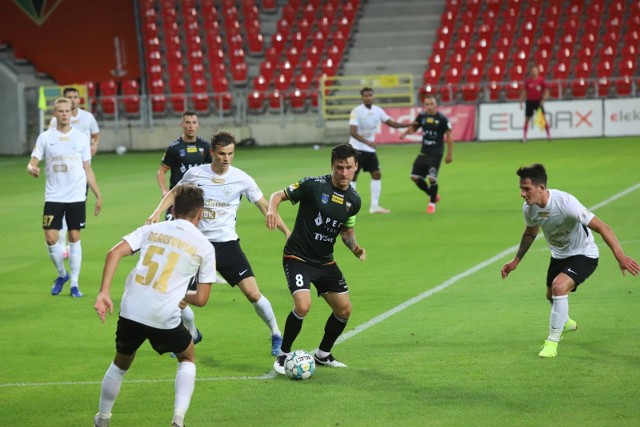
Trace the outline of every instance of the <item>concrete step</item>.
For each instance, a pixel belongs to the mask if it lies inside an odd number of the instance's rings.
[[[384,62],[411,61],[416,60],[427,60],[430,54],[431,47],[426,45],[413,45],[401,47],[397,45],[392,44],[387,47],[367,48],[362,48],[355,46],[349,51],[348,56],[350,62],[373,62],[375,61]]]
[[[404,17],[396,20],[391,12],[387,17],[370,17],[364,16],[358,20],[358,32],[363,32],[365,33],[392,30],[397,32],[412,31],[418,31],[426,29],[437,29],[440,22],[440,15],[432,15],[422,14],[419,10],[411,16]]]
[[[431,1],[427,0],[417,1],[401,1],[395,0],[393,1],[371,1],[366,4],[365,13],[365,17],[379,17],[389,19],[390,17],[397,18],[411,17],[417,14],[425,14],[440,17],[443,10],[443,1]]]
[[[435,38],[436,33],[436,29],[425,29],[410,31],[398,32],[400,31],[384,32],[360,32],[356,33],[353,39],[355,48],[373,48],[384,47],[385,45],[404,46],[414,46],[418,45],[423,46]]]

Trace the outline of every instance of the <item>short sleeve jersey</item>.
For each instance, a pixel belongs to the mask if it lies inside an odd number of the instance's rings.
[[[77,116],[72,116],[70,123],[72,127],[81,131],[89,136],[99,133],[99,127],[95,118],[92,113],[89,112],[82,109],[78,108],[78,112]],[[57,119],[53,117],[50,123],[49,128],[55,128],[57,125]]]
[[[72,203],[85,201],[87,181],[83,162],[91,159],[89,136],[73,128],[66,134],[54,128],[41,133],[38,138],[31,156],[45,163],[46,184],[45,189],[45,201],[50,202]]]
[[[577,255],[581,255],[593,258],[599,258],[599,251],[594,241],[593,235],[587,226],[595,215],[584,207],[574,196],[562,191],[550,189],[548,204],[543,208],[536,205],[524,205],[523,210],[526,226],[533,226],[537,225],[541,227],[553,258],[562,259]]]
[[[200,187],[204,191],[205,204],[202,218],[198,227],[210,242],[224,242],[237,240],[236,223],[237,211],[243,196],[247,198],[249,202],[254,203],[263,198],[263,194],[253,179],[243,171],[230,165],[228,172],[222,175],[215,174],[209,164],[192,167],[184,175],[179,184],[191,183]]]
[[[543,77],[539,76],[538,78],[534,79],[530,77],[526,78],[524,82],[524,87],[526,95],[526,99],[529,101],[538,101],[542,100],[544,90],[548,87],[546,82]]]
[[[352,110],[350,116],[349,125],[357,126],[357,133],[369,141],[374,141],[376,132],[381,122],[387,122],[390,118],[383,109],[373,104],[371,108],[367,108],[363,103]],[[375,152],[375,149],[363,143],[352,137],[351,136],[349,142],[356,150],[368,152]]]
[[[170,188],[173,188],[182,178],[187,170],[195,166],[211,163],[210,144],[202,138],[197,137],[195,142],[184,142],[181,136],[177,139],[171,143],[165,151],[161,161],[161,163],[169,168],[171,172],[170,177]]]
[[[421,154],[444,154],[444,137],[447,132],[452,130],[451,124],[446,116],[440,112],[438,112],[434,115],[429,115],[425,112],[421,112],[416,118],[414,122],[418,123],[419,127],[423,130],[423,135],[421,149]]]
[[[310,263],[322,265],[333,261],[333,251],[336,240],[342,228],[348,224],[354,225],[349,219],[354,219],[361,206],[361,198],[351,186],[346,191],[333,187],[330,175],[317,177],[307,177],[287,187],[284,191],[293,204],[300,203],[293,232],[287,241],[284,250],[284,256],[294,256]]]
[[[145,325],[161,329],[173,329],[182,323],[179,303],[183,298],[193,277],[197,275],[199,283],[214,283],[216,278],[215,249],[191,222],[182,219],[178,219],[140,227],[123,238],[134,251],[140,251],[139,261],[127,277],[120,312],[121,316]]]

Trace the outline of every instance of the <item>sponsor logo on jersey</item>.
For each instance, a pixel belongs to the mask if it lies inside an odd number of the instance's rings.
[[[426,119],[426,123],[434,123],[434,119],[433,117],[429,117]]]
[[[198,151],[197,147],[193,146],[188,146],[186,150],[188,154],[189,153],[196,153]]]
[[[335,238],[330,236],[327,236],[323,234],[319,233],[314,233],[314,236],[315,240],[320,241],[333,243],[335,242]]]
[[[230,186],[224,186],[223,188],[223,192],[225,196],[229,196],[232,192],[232,190]]]
[[[213,177],[212,182],[218,184],[223,184],[225,183],[225,179],[223,178],[214,178]]]
[[[327,204],[329,200],[329,195],[323,193],[321,197],[321,200],[322,204]]]
[[[186,150],[184,149],[180,149],[179,152],[180,157],[185,157],[186,155]]]
[[[322,225],[323,221],[322,217],[320,213],[317,214],[319,215],[315,218],[314,223],[318,226]]]
[[[338,204],[344,204],[344,198],[341,196],[334,194],[331,197],[331,201]]]
[[[292,191],[298,188],[299,188],[300,185],[299,182],[295,182],[297,183],[292,184],[289,186],[289,190]]]
[[[349,212],[352,207],[352,204],[350,202],[346,202],[346,211]]]
[[[545,211],[542,211],[538,213],[539,216],[543,218],[549,218],[549,212]]]

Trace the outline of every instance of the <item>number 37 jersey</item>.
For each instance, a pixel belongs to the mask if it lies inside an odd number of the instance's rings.
[[[130,245],[133,252],[140,250],[140,257],[135,267],[128,276],[122,301],[120,315],[125,318],[159,329],[173,329],[181,323],[181,313],[178,305],[185,295],[190,281],[194,276],[198,276],[198,283],[214,283],[216,278],[215,250],[211,244],[193,224],[183,219],[142,226],[122,239]]]

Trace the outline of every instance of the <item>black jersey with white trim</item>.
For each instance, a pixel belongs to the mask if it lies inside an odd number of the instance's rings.
[[[444,134],[452,129],[451,125],[447,117],[440,112],[437,112],[433,115],[429,115],[425,112],[419,113],[414,121],[419,125],[423,132],[421,151],[422,154],[428,154],[435,153],[444,154]]]
[[[351,186],[346,190],[341,190],[333,186],[330,175],[316,177],[307,177],[283,189],[293,204],[300,203],[294,228],[284,248],[284,254],[297,257],[307,262],[318,264],[325,264],[333,261],[333,251],[335,243],[343,226],[353,226],[355,218],[361,207],[361,198]]]
[[[171,173],[170,178],[170,188],[173,188],[182,178],[187,170],[195,166],[211,163],[212,159],[210,152],[211,145],[208,142],[200,137],[197,137],[195,142],[184,142],[181,136],[169,145],[164,154],[161,163],[170,168]]]

